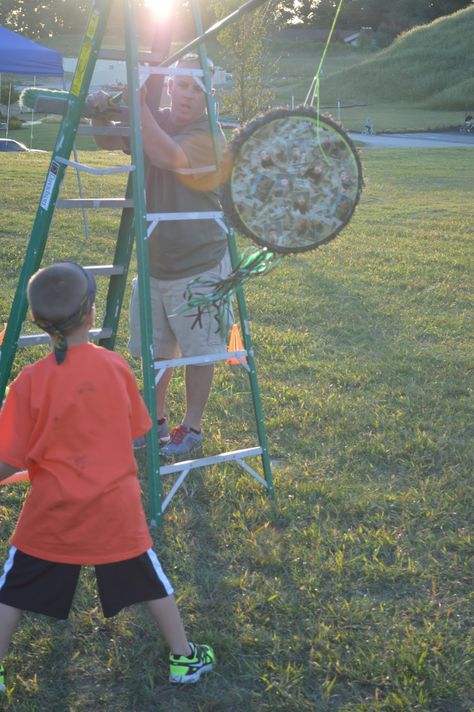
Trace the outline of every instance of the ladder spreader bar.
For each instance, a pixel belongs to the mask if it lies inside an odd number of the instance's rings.
[[[97,135],[129,137],[130,135],[130,127],[126,126],[113,125],[107,126],[96,126],[80,124],[77,130],[77,134],[98,136]]]
[[[212,363],[229,359],[234,358],[244,359],[247,355],[247,350],[240,350],[238,351],[231,351],[213,354],[171,359],[167,360],[159,360],[154,362],[155,369],[157,372],[166,370],[168,368],[178,366],[185,366]]]
[[[110,198],[92,198],[90,199],[65,199],[57,200],[56,207],[61,208],[133,208],[134,204],[132,199]]]
[[[98,59],[104,59],[112,61],[126,61],[126,51],[124,50],[108,48],[99,49],[98,55]],[[153,62],[160,63],[163,59],[163,54],[149,51],[138,51],[138,58],[139,62]]]
[[[161,475],[177,473],[187,469],[193,469],[223,462],[243,459],[249,457],[261,456],[262,450],[261,446],[252,448],[242,449],[218,454],[218,455],[173,463],[173,464],[160,467],[160,473]]]
[[[147,213],[147,220],[151,222],[188,220],[205,220],[203,219],[212,220],[223,219],[223,213],[220,211],[208,211],[206,212],[184,212],[162,213]]]
[[[36,334],[32,335],[26,335],[20,336],[17,343],[19,347],[25,347],[51,343],[50,342],[50,337],[46,334]],[[109,338],[113,333],[112,329],[94,329],[89,331],[89,338],[92,340],[97,340],[101,338]]]
[[[135,170],[135,166],[131,164],[108,168],[95,168],[73,161],[64,158],[56,155],[55,160],[59,163],[73,167],[84,172],[94,175],[109,175],[119,173],[129,173]]]
[[[124,265],[95,265],[93,266],[86,266],[85,268],[94,275],[103,276],[121,275],[124,274]]]

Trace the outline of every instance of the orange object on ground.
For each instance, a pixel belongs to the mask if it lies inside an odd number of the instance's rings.
[[[233,324],[231,328],[228,346],[228,352],[232,352],[243,351],[244,347],[237,324]],[[225,360],[231,365],[238,365],[242,363],[237,357],[232,357]],[[243,356],[243,360],[247,363],[247,360],[246,356]]]
[[[0,331],[0,345],[2,344],[4,336],[6,331],[7,323],[5,323],[4,322],[2,331]]]
[[[29,475],[27,471],[21,471],[16,473],[0,481],[0,485],[5,485],[25,481],[29,481]]]

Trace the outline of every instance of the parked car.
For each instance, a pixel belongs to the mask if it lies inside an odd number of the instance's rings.
[[[26,146],[22,143],[13,139],[4,138],[0,138],[0,152],[35,152],[45,153],[47,152],[39,149],[31,149]]]

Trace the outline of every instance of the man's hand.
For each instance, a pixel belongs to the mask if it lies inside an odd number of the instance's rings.
[[[86,99],[86,104],[89,108],[94,109],[98,113],[102,113],[110,109],[110,95],[103,91],[99,90],[88,95]]]

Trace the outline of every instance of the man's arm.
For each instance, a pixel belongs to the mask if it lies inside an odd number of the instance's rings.
[[[0,481],[4,480],[5,479],[15,473],[19,471],[20,468],[14,467],[8,464],[1,461],[0,462]]]
[[[157,123],[146,102],[146,88],[141,90],[142,138],[144,151],[153,165],[163,169],[175,170],[189,167],[189,163],[185,153],[181,147],[166,134]],[[111,126],[111,121],[107,112],[109,97],[106,92],[98,91],[88,96],[87,103],[101,113],[92,118],[92,126]],[[117,136],[95,135],[95,141],[99,147],[106,150],[124,150],[124,144],[121,137]],[[123,95],[126,99],[126,90]]]
[[[188,159],[181,146],[177,143],[158,125],[144,99],[146,93],[142,91],[142,101],[141,105],[142,121],[142,138],[144,150],[152,164],[160,168],[171,170],[176,170],[190,167]]]

